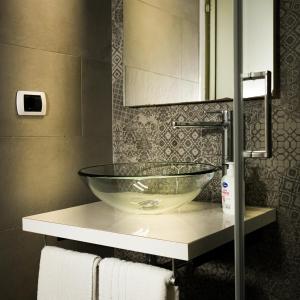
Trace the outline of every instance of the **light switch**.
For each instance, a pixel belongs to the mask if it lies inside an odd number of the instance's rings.
[[[17,94],[16,99],[17,111],[18,115],[37,116],[42,116],[46,114],[46,96],[44,92],[30,91],[18,91]]]

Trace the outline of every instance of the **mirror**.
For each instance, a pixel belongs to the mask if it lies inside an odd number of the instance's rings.
[[[272,85],[272,90],[275,90],[275,85],[277,73],[275,61],[276,56],[273,54],[277,50],[275,46],[275,20],[274,16],[276,0],[244,0],[243,3],[243,73],[245,74],[253,72],[271,71],[273,80]],[[233,26],[233,0],[219,0],[217,3],[217,31],[216,46],[217,57],[216,72],[216,99],[228,98],[233,98],[233,80],[234,76],[233,71],[233,34],[232,30]],[[245,81],[243,84],[243,94],[244,98],[261,97],[265,92],[265,83],[264,79]]]
[[[124,105],[131,106],[157,105],[179,103],[187,103],[228,98],[233,98],[233,0],[124,0],[123,8],[124,46],[123,58],[124,64]],[[244,73],[270,70],[273,74],[274,30],[274,0],[244,0]],[[264,94],[264,80],[256,80],[244,82],[244,97],[256,97]]]

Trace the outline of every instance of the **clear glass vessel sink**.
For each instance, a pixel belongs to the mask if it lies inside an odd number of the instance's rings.
[[[101,165],[84,168],[79,171],[79,175],[85,178],[90,189],[98,198],[113,207],[126,212],[138,214],[160,214],[174,209],[193,200],[203,189],[208,182],[213,178],[214,174],[219,168],[209,164],[193,163],[121,163],[119,164]]]

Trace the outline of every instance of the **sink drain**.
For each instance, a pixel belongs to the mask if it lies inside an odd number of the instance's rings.
[[[146,201],[142,201],[137,204],[140,206],[140,209],[150,209],[157,208],[159,206],[160,202],[161,201],[155,200],[144,200]]]

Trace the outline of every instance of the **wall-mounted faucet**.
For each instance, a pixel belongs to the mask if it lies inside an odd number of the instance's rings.
[[[202,121],[192,122],[176,122],[178,121],[172,122],[173,128],[180,128],[184,127],[191,128],[196,128],[217,129],[221,129],[223,137],[222,148],[222,156],[223,174],[225,174],[226,169],[225,162],[232,162],[233,160],[233,116],[232,111],[223,110],[221,111],[213,111],[207,113],[213,114],[217,114],[221,115],[222,119],[221,121],[206,121],[200,122]]]

